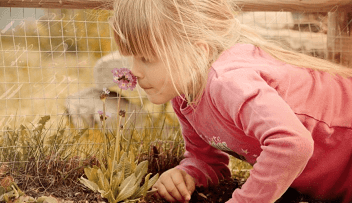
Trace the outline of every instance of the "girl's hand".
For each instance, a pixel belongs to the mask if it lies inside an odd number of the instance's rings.
[[[170,202],[178,202],[176,201],[185,202],[189,202],[191,195],[195,189],[195,182],[193,177],[192,177],[184,171],[176,168],[172,168],[162,174],[157,181],[152,187],[157,189],[157,196],[161,196],[162,197],[166,200]]]

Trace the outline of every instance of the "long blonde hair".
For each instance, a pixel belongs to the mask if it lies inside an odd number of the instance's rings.
[[[118,48],[122,55],[136,55],[143,56],[151,60],[158,58],[165,63],[174,84],[175,84],[175,78],[181,79],[181,87],[186,99],[190,103],[197,102],[205,88],[209,69],[212,63],[218,58],[221,53],[237,43],[249,43],[259,47],[276,58],[284,62],[301,67],[324,71],[345,76],[352,76],[352,69],[345,68],[333,63],[296,52],[284,49],[273,43],[266,41],[249,28],[241,24],[235,17],[236,10],[236,5],[227,0],[119,0],[115,0],[114,5],[114,15],[112,18],[112,26],[115,32],[115,38]],[[199,42],[204,43],[209,47],[209,53],[199,46]],[[171,72],[176,73],[175,77]]]

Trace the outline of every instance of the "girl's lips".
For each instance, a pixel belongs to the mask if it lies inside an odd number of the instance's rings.
[[[150,87],[146,87],[140,86],[141,88],[145,90],[150,89],[152,88]]]

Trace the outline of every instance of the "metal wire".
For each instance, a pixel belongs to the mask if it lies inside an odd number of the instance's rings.
[[[106,19],[102,20],[92,12],[88,10],[76,10],[40,9],[24,8],[20,9],[6,8],[0,8],[3,12],[0,17],[0,76],[0,135],[10,132],[22,124],[31,127],[38,123],[41,117],[47,115],[51,115],[49,130],[55,131],[60,127],[60,119],[68,117],[67,109],[71,107],[65,103],[77,99],[77,104],[84,109],[87,102],[93,102],[97,107],[101,101],[96,97],[92,97],[93,94],[81,95],[77,98],[69,97],[99,84],[110,84],[106,81],[94,81],[94,68],[97,61],[102,57],[113,53],[116,49],[111,35],[112,31]],[[289,46],[292,39],[298,46],[293,48],[299,51],[324,58],[327,51],[326,44],[326,21],[327,15],[316,13],[315,16],[323,16],[321,20],[307,18],[308,14],[300,13],[264,12],[260,17],[257,13],[244,13],[238,16],[240,21],[250,24],[265,37],[271,40],[277,40]],[[177,121],[173,111],[168,107],[163,110],[160,106],[152,105],[148,108],[149,122],[154,123],[158,120],[157,116],[162,112],[173,120]],[[125,98],[130,101],[142,99],[146,100],[146,96],[126,92]],[[320,47],[307,47],[306,42],[315,37],[322,37],[317,41],[324,46]],[[75,117],[85,114],[83,110],[70,112],[69,123]],[[84,129],[80,120],[73,125],[76,130]],[[141,116],[147,120],[145,111],[136,113],[136,117]],[[93,123],[99,122],[97,112],[92,115],[87,115],[94,117]],[[0,144],[1,150],[20,146],[4,146]],[[129,102],[126,109],[132,109],[136,104]],[[158,122],[160,123],[151,127],[159,130],[162,122]],[[137,130],[146,128],[142,125],[136,127]],[[100,129],[100,125],[91,127],[93,129]],[[112,112],[116,118],[117,113]],[[109,126],[111,130],[116,128]]]

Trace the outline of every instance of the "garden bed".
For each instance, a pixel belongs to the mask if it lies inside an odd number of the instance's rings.
[[[230,199],[234,190],[242,185],[245,182],[235,179],[220,180],[220,184],[215,186],[211,186],[208,188],[201,187],[197,187],[195,191],[191,197],[190,203],[224,203]],[[301,194],[295,190],[290,187],[283,196],[278,200],[274,203],[329,203],[323,201],[315,200]],[[151,197],[147,197],[146,202],[167,203],[167,201],[158,199],[152,196]]]
[[[78,132],[74,135],[71,131],[58,130],[57,133],[49,136],[45,127],[45,123],[49,120],[49,117],[43,117],[39,122],[36,128],[31,131],[23,127],[17,130],[8,130],[3,136],[9,139],[2,139],[2,159],[0,163],[0,201],[13,203],[18,202],[46,202],[50,203],[67,202],[95,203],[102,202],[108,202],[107,199],[102,198],[100,193],[95,192],[83,185],[80,181],[81,176],[87,178],[84,169],[88,167],[107,168],[106,158],[97,158],[99,153],[91,151],[87,152],[86,159],[78,156],[67,156],[74,151],[83,150],[83,147],[75,144],[76,137],[80,138],[84,137],[83,132]],[[140,163],[146,160],[148,161],[148,168],[145,169],[146,174],[161,174],[167,170],[178,165],[183,158],[184,149],[183,142],[175,137],[174,140],[162,140],[155,136],[162,134],[160,133],[146,131],[143,135],[144,139],[136,141],[136,146],[127,147],[126,142],[131,143],[127,140],[120,143],[123,151],[129,151],[134,160]],[[190,203],[200,202],[209,203],[216,203],[225,202],[230,199],[233,192],[236,188],[240,188],[245,182],[249,175],[250,166],[245,163],[230,156],[230,163],[229,167],[232,172],[233,178],[220,181],[220,184],[209,186],[209,188],[197,187],[192,195]],[[299,193],[293,189],[289,189],[276,203],[323,203],[322,201],[314,200]],[[151,196],[147,196],[140,201],[143,202],[151,202],[162,203],[167,201]],[[44,145],[42,140],[48,136],[48,145]],[[18,149],[7,148],[4,146],[18,146]],[[72,146],[69,148],[58,148],[65,145]],[[107,146],[108,150],[113,148],[111,144]],[[3,194],[9,194],[6,201]],[[47,201],[37,201],[40,199],[47,198]],[[20,150],[22,146],[26,146],[25,150]],[[139,185],[144,185],[142,180]],[[80,147],[77,150],[74,146]],[[108,144],[115,141],[111,140]],[[10,159],[13,157],[18,159]]]
[[[63,161],[51,159],[45,159],[39,166],[37,161],[32,160],[25,166],[24,170],[14,171],[2,175],[2,179],[1,184],[3,184],[5,179],[9,179],[13,179],[26,196],[37,198],[45,196],[54,198],[54,201],[49,202],[67,202],[90,203],[107,202],[107,200],[101,197],[100,193],[94,192],[82,185],[78,180],[78,178],[84,175],[83,167],[100,164],[93,158],[91,158],[80,162],[78,159],[72,159],[69,161]],[[220,203],[225,202],[230,199],[233,191],[243,185],[245,181],[234,178],[220,181],[220,185],[213,185],[208,188],[200,187],[196,187],[196,189],[192,195],[190,203],[202,202],[203,203]],[[294,189],[290,188],[276,203],[298,203],[302,202],[307,203],[326,203],[326,202],[315,200],[301,194]],[[155,196],[147,196],[141,202],[145,202],[165,203],[165,200],[156,198]],[[149,171],[154,172],[155,168],[151,167],[150,166]],[[168,170],[165,168],[160,168],[161,172]],[[149,160],[155,164],[155,159]]]

